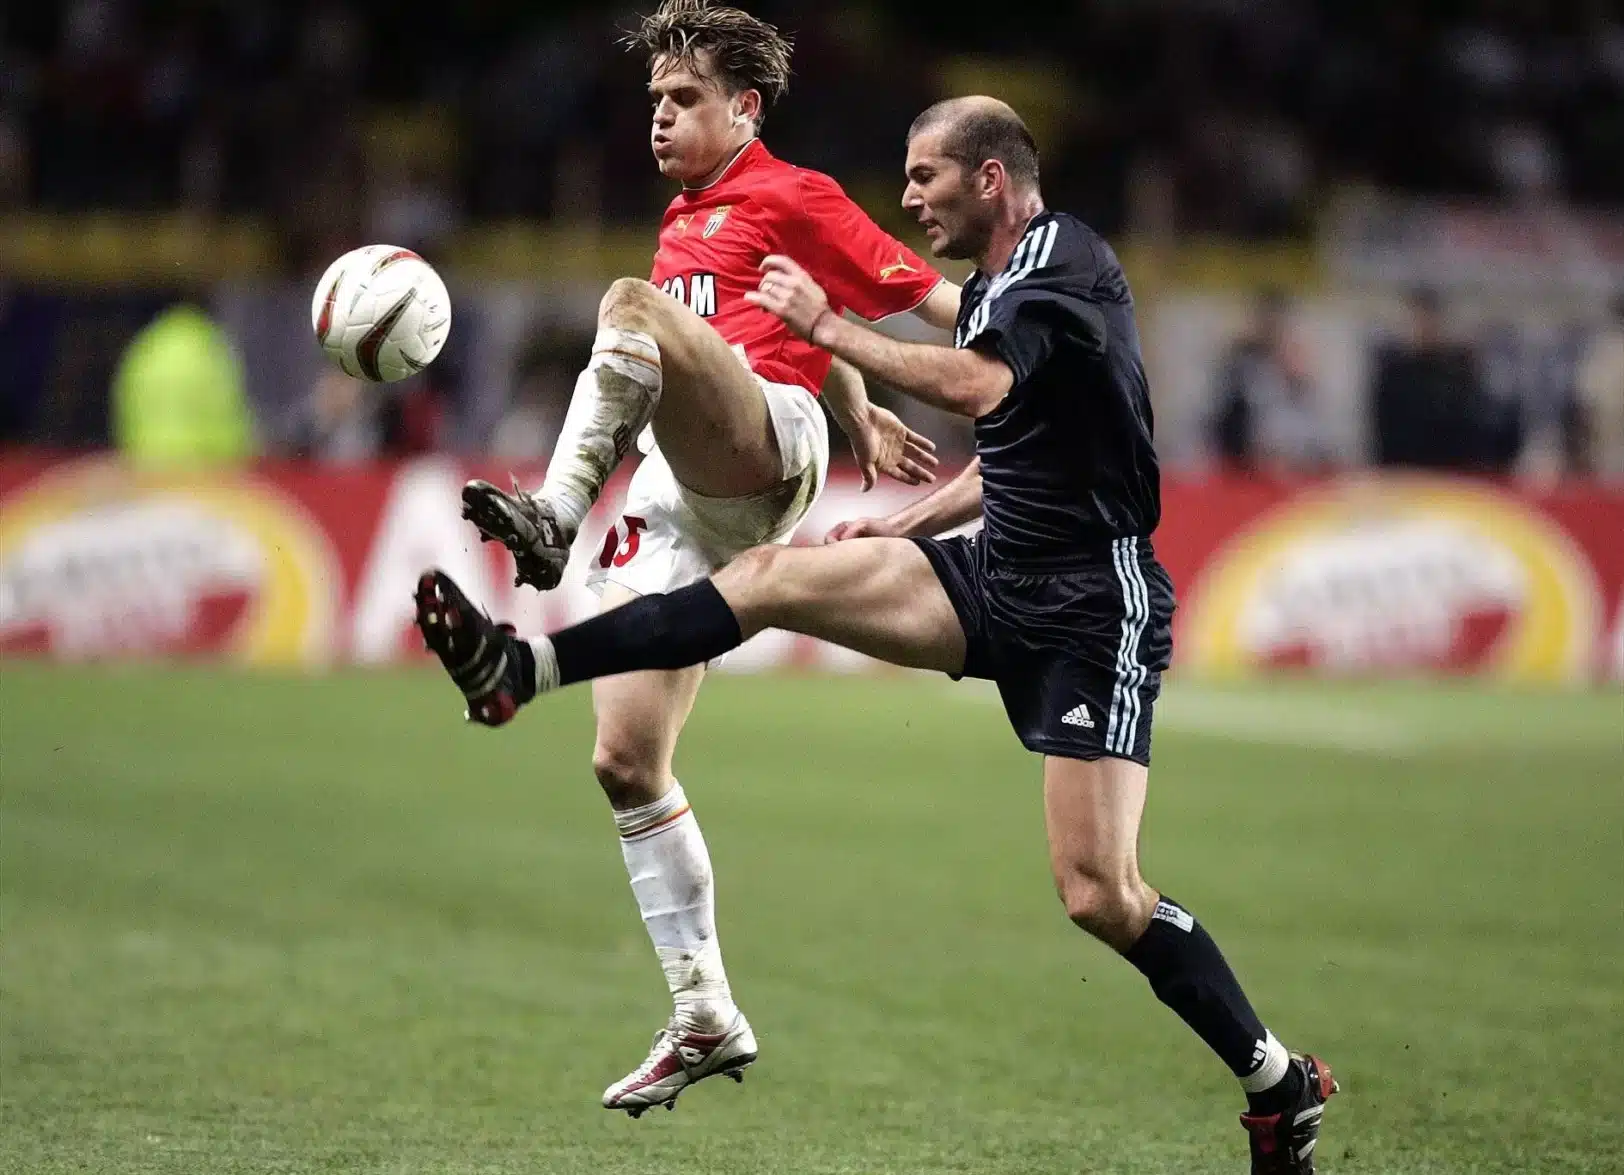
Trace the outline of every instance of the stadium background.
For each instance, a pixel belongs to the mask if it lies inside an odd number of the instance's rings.
[[[988,697],[778,635],[758,638],[727,669],[798,671],[712,681],[678,763],[716,851],[731,966],[774,1050],[739,1096],[698,1091],[652,1132],[592,1118],[594,1093],[639,1049],[660,1003],[587,769],[587,701],[572,695],[492,740],[473,737],[410,638],[408,588],[419,567],[442,562],[501,614],[553,626],[593,606],[578,579],[599,546],[584,537],[569,585],[546,598],[508,589],[505,561],[471,543],[455,495],[467,475],[534,477],[549,450],[606,281],[646,271],[665,189],[647,158],[642,63],[612,45],[631,7],[82,1],[0,9],[0,1170],[666,1170],[673,1154],[705,1170],[1230,1171],[1223,1081],[1136,984],[1066,928],[1044,889],[1031,770]],[[897,203],[905,127],[935,97],[984,90],[1012,101],[1040,141],[1048,202],[1083,215],[1117,242],[1137,297],[1166,472],[1167,520],[1156,540],[1180,587],[1177,667],[1161,712],[1146,861],[1216,926],[1281,1034],[1324,1050],[1353,1080],[1323,1164],[1328,1171],[1624,1171],[1617,1036],[1624,872],[1624,24],[1605,3],[1094,2],[1003,7],[968,24],[901,4],[749,5],[797,35],[796,78],[764,137],[785,158],[831,172],[880,222],[913,241]],[[310,288],[333,255],[374,240],[417,248],[448,278],[455,312],[448,351],[423,375],[380,394],[327,368],[309,337]],[[907,498],[839,476],[802,535]],[[131,423],[155,402],[196,406],[178,447]],[[875,390],[962,461],[966,429]]]

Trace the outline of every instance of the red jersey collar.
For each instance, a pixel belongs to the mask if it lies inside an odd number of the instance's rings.
[[[771,158],[760,138],[753,138],[743,146],[727,164],[716,178],[705,185],[693,187],[684,186],[681,192],[683,196],[698,196],[712,188],[730,176],[745,169],[764,158]]]

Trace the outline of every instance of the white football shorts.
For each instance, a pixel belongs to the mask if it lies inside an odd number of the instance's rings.
[[[707,578],[744,551],[763,544],[787,544],[826,484],[830,445],[826,415],[814,396],[800,385],[770,383],[757,377],[765,396],[781,459],[782,481],[761,493],[737,498],[710,498],[681,486],[647,431],[637,446],[647,454],[630,481],[620,517],[603,539],[589,566],[586,585],[601,593],[604,583],[615,583],[641,595],[669,591]]]

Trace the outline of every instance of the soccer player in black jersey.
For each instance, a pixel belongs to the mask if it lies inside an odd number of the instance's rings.
[[[1110,245],[1076,218],[1043,207],[1036,147],[1022,121],[1002,102],[977,96],[938,103],[919,116],[909,134],[904,206],[917,215],[938,257],[974,259],[976,271],[963,288],[953,347],[897,341],[831,313],[822,291],[791,257],[768,257],[754,300],[799,333],[875,378],[931,405],[975,419],[977,459],[953,482],[888,519],[845,523],[823,547],[760,547],[707,580],[670,593],[650,595],[550,636],[524,641],[492,623],[441,572],[426,572],[418,587],[418,624],[467,699],[470,719],[498,726],[537,693],[608,674],[702,664],[766,627],[809,634],[899,664],[995,681],[1016,734],[1042,761],[1049,848],[1057,888],[1073,922],[1121,954],[1237,1076],[1245,1093],[1253,1172],[1312,1174],[1323,1106],[1337,1086],[1322,1060],[1288,1052],[1260,1021],[1215,942],[1187,908],[1148,885],[1139,873],[1136,847],[1147,785],[1153,708],[1171,653],[1172,584],[1151,550],[1161,507],[1150,403],[1127,281]],[[932,538],[979,516],[985,524],[977,537]]]

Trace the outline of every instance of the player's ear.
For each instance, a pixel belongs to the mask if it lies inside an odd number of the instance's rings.
[[[759,91],[754,89],[748,89],[741,92],[736,96],[731,123],[736,126],[743,125],[748,122],[759,122],[762,106],[762,97]]]
[[[1007,187],[1007,175],[1001,162],[996,159],[989,159],[983,163],[978,170],[977,179],[978,194],[985,197],[996,197]]]

